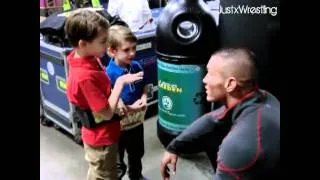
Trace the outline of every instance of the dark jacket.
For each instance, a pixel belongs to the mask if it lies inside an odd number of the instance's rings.
[[[256,90],[243,97],[241,101],[228,109],[224,107],[204,115],[193,123],[168,145],[167,150],[175,154],[186,153],[190,153],[202,150],[206,151],[213,167],[217,164],[217,169],[215,175],[215,180],[239,180],[274,179],[278,176],[280,160],[280,102],[274,96],[267,92],[262,90]]]

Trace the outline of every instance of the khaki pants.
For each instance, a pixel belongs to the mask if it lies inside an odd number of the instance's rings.
[[[87,176],[87,180],[116,180],[117,178],[116,159],[117,161],[117,144],[95,147],[90,145],[84,144],[85,158],[88,162],[89,163],[89,167]]]

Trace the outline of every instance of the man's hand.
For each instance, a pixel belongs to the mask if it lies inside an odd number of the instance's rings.
[[[161,161],[160,167],[161,177],[162,175],[162,180],[169,180],[170,176],[170,172],[168,171],[170,171],[167,165],[170,164],[172,165],[173,174],[175,174],[176,170],[176,166],[177,160],[178,159],[176,154],[171,153],[166,151]]]

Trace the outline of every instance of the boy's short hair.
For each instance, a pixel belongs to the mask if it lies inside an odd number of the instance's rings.
[[[114,25],[110,27],[108,31],[108,43],[109,47],[116,49],[117,48],[121,45],[121,43],[123,40],[132,42],[136,43],[137,42],[137,38],[133,32],[127,27],[122,25]]]
[[[68,40],[73,47],[77,47],[80,40],[84,40],[90,42],[95,39],[102,30],[107,30],[109,27],[109,23],[107,19],[106,19],[98,13],[97,12],[85,9],[78,9],[71,13],[69,17],[67,18],[64,29],[65,31],[66,36]]]

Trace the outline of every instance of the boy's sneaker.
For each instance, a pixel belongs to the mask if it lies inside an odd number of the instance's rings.
[[[117,167],[117,179],[120,180],[125,176],[126,172],[126,168],[125,167],[119,168],[121,167]]]

